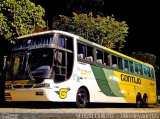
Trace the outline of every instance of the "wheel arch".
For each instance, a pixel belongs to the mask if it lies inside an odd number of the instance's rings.
[[[148,98],[148,97],[147,93],[144,93],[143,98],[144,100],[144,98]]]
[[[140,92],[138,92],[136,96],[136,101],[138,99],[142,99],[142,96]]]
[[[143,102],[145,107],[149,106],[148,105],[148,97],[147,93],[144,93],[143,98]]]

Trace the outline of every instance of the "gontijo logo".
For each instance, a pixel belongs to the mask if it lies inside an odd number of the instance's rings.
[[[61,99],[65,99],[67,96],[67,92],[71,89],[69,88],[61,88],[59,92],[59,96]]]
[[[141,84],[141,78],[136,78],[136,77],[123,74],[121,74],[121,81],[129,82],[137,84]]]

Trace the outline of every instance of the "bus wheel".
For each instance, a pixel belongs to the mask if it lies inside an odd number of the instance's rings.
[[[148,107],[148,98],[146,97],[144,98],[143,99],[143,105],[144,107]]]
[[[143,100],[141,98],[137,98],[136,101],[136,106],[139,108],[143,107]]]
[[[81,88],[80,88],[77,93],[76,99],[76,103],[77,107],[82,108],[86,107],[88,102],[89,102],[89,96],[87,91],[85,90],[87,89]]]

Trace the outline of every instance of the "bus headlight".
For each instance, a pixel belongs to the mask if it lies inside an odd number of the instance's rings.
[[[9,93],[5,93],[5,96],[10,97],[12,95]]]
[[[6,87],[5,85],[6,89],[11,89],[13,87],[10,85],[6,85]]]
[[[36,84],[35,83],[34,88],[39,88],[46,87],[50,87],[50,84],[48,83],[43,83],[41,84]]]

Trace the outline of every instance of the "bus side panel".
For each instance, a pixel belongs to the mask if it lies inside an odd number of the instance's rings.
[[[155,80],[151,80],[141,77],[140,77],[133,75],[129,74],[116,71],[114,71],[115,76],[118,78],[119,78],[119,86],[121,90],[121,91],[124,95],[125,99],[128,103],[136,103],[136,97],[139,92],[141,95],[142,100],[144,98],[142,97],[146,94],[148,98],[148,103],[156,103],[156,82]]]
[[[79,87],[84,86],[89,90],[90,100],[90,102],[105,102],[114,103],[126,103],[123,97],[120,93],[120,91],[118,87],[118,83],[112,80],[107,80],[106,76],[108,71],[109,72],[112,72],[111,76],[113,73],[113,72],[109,70],[100,68],[100,67],[95,66],[85,63],[83,63],[79,62],[77,66],[78,66],[77,69],[78,70],[77,79],[79,83]]]
[[[118,84],[119,79],[116,77],[115,76],[112,70],[100,67],[93,65],[91,65],[92,70],[96,80],[96,82],[98,86],[101,93],[100,95],[103,95],[105,100],[104,100],[105,102],[118,103],[126,103],[124,99],[124,96],[122,94]]]

